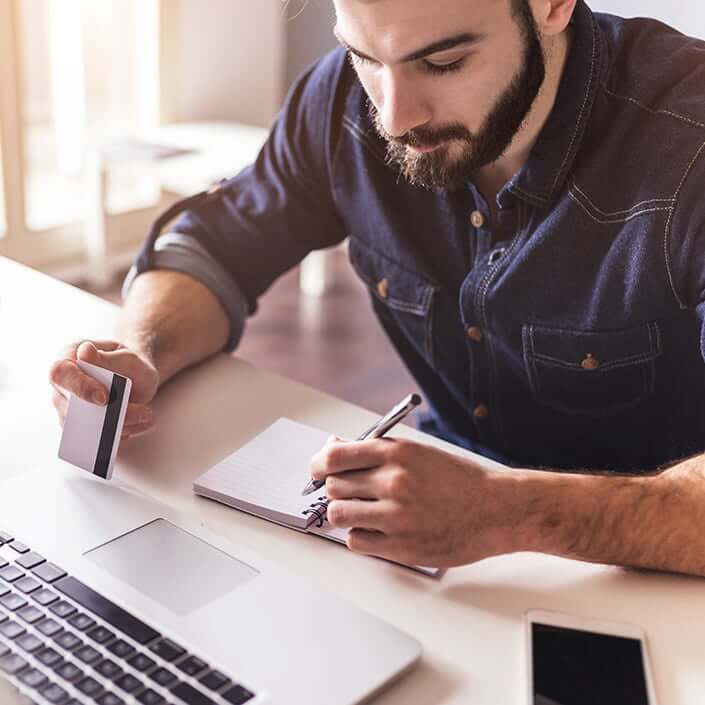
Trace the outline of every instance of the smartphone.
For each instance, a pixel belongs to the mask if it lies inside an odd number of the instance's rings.
[[[641,628],[631,625],[587,619],[556,612],[533,610],[526,613],[528,651],[529,705],[658,705],[648,655],[645,634]]]

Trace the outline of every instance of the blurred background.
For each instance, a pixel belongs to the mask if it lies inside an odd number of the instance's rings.
[[[335,45],[332,33],[334,18],[332,0],[293,0],[287,6],[280,0],[0,0],[0,254],[61,278],[117,302],[121,280],[154,217],[172,201],[202,189],[217,179],[232,175],[254,159],[293,79],[311,62]],[[366,292],[348,270],[344,248],[325,255],[315,255],[275,285],[249,327],[237,355],[381,412],[413,386],[371,317]],[[657,17],[689,34],[705,37],[705,6],[690,0],[593,0],[593,10]]]

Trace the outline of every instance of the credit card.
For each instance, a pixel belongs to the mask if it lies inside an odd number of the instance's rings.
[[[83,372],[95,379],[110,391],[107,405],[103,406],[86,401],[72,394],[70,397],[62,434],[58,457],[101,478],[110,479],[120,440],[132,384],[129,378],[80,360],[76,362]]]

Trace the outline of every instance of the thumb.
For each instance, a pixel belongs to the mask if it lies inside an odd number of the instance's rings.
[[[79,346],[77,350],[77,359],[93,364],[100,365],[101,358],[101,354],[93,343],[89,341],[84,341]]]

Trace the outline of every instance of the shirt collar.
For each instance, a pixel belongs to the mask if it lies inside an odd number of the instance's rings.
[[[598,76],[602,49],[599,31],[593,14],[583,0],[578,0],[573,16],[573,42],[566,62],[553,109],[534,146],[526,163],[499,193],[498,202],[500,206],[508,205],[511,194],[539,207],[548,207],[564,183],[582,140],[599,84]]]

